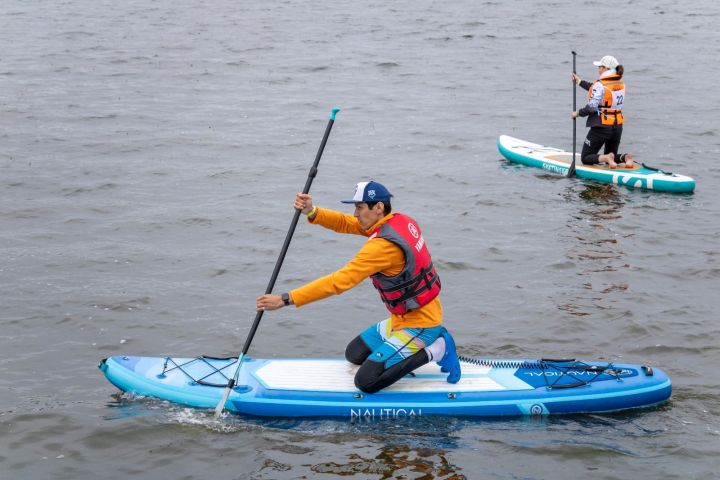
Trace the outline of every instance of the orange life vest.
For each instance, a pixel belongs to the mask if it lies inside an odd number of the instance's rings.
[[[387,309],[394,314],[401,315],[427,304],[439,295],[441,285],[437,273],[432,263],[431,257],[421,232],[415,221],[406,215],[397,213],[371,234],[369,239],[377,237],[391,241],[402,249],[405,255],[405,268],[397,275],[390,277],[378,273],[371,276],[372,281]]]
[[[625,85],[621,80],[621,76],[613,75],[598,79],[596,82],[601,82],[604,88],[604,92],[602,102],[598,108],[598,114],[601,120],[603,126],[621,125],[625,122],[622,112],[622,108],[625,96]],[[593,85],[588,91],[588,99],[592,98]]]

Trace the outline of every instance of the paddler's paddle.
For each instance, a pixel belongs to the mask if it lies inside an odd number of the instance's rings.
[[[222,413],[228,398],[239,377],[243,359],[249,348],[264,312],[262,310],[257,312],[255,319],[246,340],[241,353],[238,357],[237,364],[234,375],[229,381],[225,389],[222,397],[215,409],[215,417],[218,418]],[[276,263],[270,280],[265,293],[271,294],[286,254],[300,216],[302,210],[296,209],[279,256]],[[302,193],[308,194],[313,180],[317,173],[317,168],[331,130],[336,116],[340,109],[338,107],[334,107],[331,112],[330,118],[313,165],[310,171],[304,188]]]
[[[567,173],[567,177],[571,177],[575,175],[576,153],[576,117],[573,117],[573,156],[572,161]],[[572,79],[573,87],[573,112],[577,111],[576,110],[576,88],[577,84],[574,78]],[[573,74],[576,74],[576,52],[572,50],[573,62]]]

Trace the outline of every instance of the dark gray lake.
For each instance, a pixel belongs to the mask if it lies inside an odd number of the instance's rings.
[[[720,294],[720,237],[719,3],[713,0],[604,2],[476,1],[433,2],[125,0],[3,0],[0,4],[0,473],[1,479],[296,479],[300,478],[417,479],[717,479],[720,462]],[[263,420],[233,416],[216,423],[209,412],[121,396],[96,368],[109,355],[231,355],[239,353],[254,317],[254,299],[265,289],[291,219],[293,195],[303,187],[333,105],[341,107],[312,189],[316,204],[344,209],[338,200],[352,194],[356,182],[374,178],[392,189],[395,209],[416,217],[422,226],[443,280],[445,319],[464,355],[490,357],[572,357],[648,364],[667,371],[675,384],[671,401],[662,407],[629,413],[533,419],[413,419],[371,422]],[[572,149],[572,50],[578,51],[578,73],[589,80],[597,73],[591,62],[611,53],[625,66],[628,89],[623,147],[645,163],[695,177],[698,189],[690,196],[655,193],[564,178],[503,161],[494,143],[501,133],[566,149]],[[256,357],[337,357],[355,333],[385,316],[369,282],[346,294],[300,309],[286,309],[265,315],[249,352]],[[362,239],[334,235],[300,222],[275,290],[284,291],[339,268],[360,246]],[[587,130],[578,123],[579,143]]]

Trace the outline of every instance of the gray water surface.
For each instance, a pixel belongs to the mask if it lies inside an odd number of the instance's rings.
[[[0,450],[0,475],[3,479],[295,479],[299,478],[716,479],[720,449],[720,330],[717,319],[720,248],[718,77],[720,5],[716,2],[503,2],[457,1],[337,2],[6,0],[0,3]],[[648,364],[667,371],[675,384],[671,402],[656,409],[608,415],[507,419],[420,418],[357,423],[323,420],[265,420],[231,416],[216,423],[211,413],[118,394],[97,369],[99,360],[110,355],[237,355],[254,320],[254,299],[265,289],[291,219],[293,194],[302,189],[333,105],[341,108],[311,191],[318,205],[343,209],[338,200],[352,194],[356,182],[374,178],[392,189],[395,209],[414,216],[422,226],[443,281],[445,319],[464,355],[490,357],[572,357]],[[568,150],[572,148],[572,49],[578,52],[578,74],[589,80],[597,73],[591,62],[612,53],[625,65],[628,96],[623,146],[643,162],[695,177],[698,187],[691,196],[653,193],[560,177],[503,161],[494,143],[503,133]],[[370,284],[303,309],[286,309],[265,315],[249,351],[255,357],[338,357],[353,335],[386,315]],[[283,292],[338,268],[357,251],[363,239],[336,235],[300,222],[275,290]],[[578,143],[586,130],[578,123]]]

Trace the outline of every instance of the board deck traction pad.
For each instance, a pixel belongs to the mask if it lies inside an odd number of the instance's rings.
[[[605,366],[597,365],[591,365],[572,359],[541,359],[537,361],[479,359],[462,356],[458,356],[460,361],[467,364],[493,368],[526,369],[557,373],[554,380],[550,382],[547,375],[542,375],[546,380],[545,387],[550,388],[571,388],[583,386],[593,381],[601,374],[613,376],[619,380],[622,370],[614,369],[611,363]],[[234,357],[219,357],[201,356],[179,364],[170,357],[166,357],[162,373],[158,374],[160,379],[168,372],[177,369],[187,376],[189,380],[198,384],[213,387],[226,387],[230,379],[223,371],[236,364],[238,360]],[[198,378],[193,377],[184,367],[195,362],[204,362],[209,368],[209,373],[205,374]],[[217,373],[224,379],[224,383],[215,383],[205,380]],[[575,372],[590,372],[595,374],[590,379],[584,379],[578,378]],[[208,360],[218,360],[230,362],[221,368],[214,367]],[[652,375],[652,368],[645,366],[641,366],[647,375]],[[560,381],[566,377],[575,381],[569,383]],[[244,390],[245,386],[239,385],[235,387],[238,391]],[[410,377],[416,377],[415,373],[410,373]]]
[[[613,411],[661,404],[670,396],[671,384],[664,372],[645,366],[594,362],[587,363],[571,359],[516,360],[512,359],[478,359],[461,356],[463,376],[459,384],[449,384],[437,364],[429,363],[377,394],[363,394],[354,385],[353,379],[357,366],[340,359],[262,359],[244,358],[240,377],[227,403],[228,411],[264,416],[377,416],[394,416],[390,412],[407,412],[411,415],[457,415],[490,416]],[[124,357],[105,358],[99,365],[110,381],[124,391],[196,407],[211,408],[215,406],[235,369],[237,358],[202,356],[189,358],[167,357]]]

